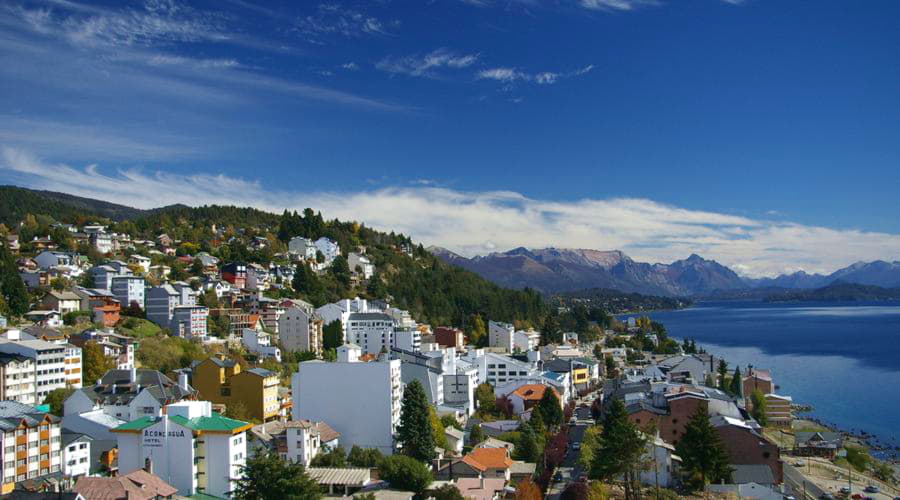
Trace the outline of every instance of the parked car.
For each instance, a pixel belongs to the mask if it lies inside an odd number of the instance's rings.
[[[828,493],[824,493],[820,495],[819,500],[834,500],[834,496],[832,494]]]
[[[572,449],[575,450],[580,450],[581,446],[581,443],[579,442],[575,442],[574,444],[573,442]]]
[[[849,495],[851,492],[851,488],[847,486],[845,486],[840,489],[840,492],[843,494]]]
[[[797,460],[794,465],[798,467],[802,467],[806,465],[806,464],[805,460],[801,459],[799,460]]]
[[[877,486],[873,485],[868,485],[864,490],[865,492],[870,493],[878,493],[881,491],[880,490]]]

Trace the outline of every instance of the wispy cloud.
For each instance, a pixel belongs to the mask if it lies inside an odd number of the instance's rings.
[[[297,30],[305,35],[317,38],[328,35],[339,35],[350,38],[366,35],[385,35],[389,33],[385,22],[376,17],[357,9],[343,6],[336,3],[320,3],[314,13],[299,18],[296,23]]]
[[[21,149],[4,147],[0,153],[0,170],[32,187],[61,191],[146,208],[175,203],[199,204],[220,203],[252,206],[271,211],[309,207],[320,208],[327,217],[358,220],[377,228],[403,232],[426,244],[439,244],[468,256],[523,245],[529,247],[553,246],[624,250],[637,259],[655,262],[668,262],[696,252],[730,266],[748,276],[760,276],[801,269],[811,272],[829,272],[859,260],[894,259],[900,252],[900,235],[769,221],[728,214],[682,208],[645,199],[623,198],[558,201],[542,200],[507,191],[465,192],[426,184],[350,192],[293,191],[282,188],[268,188],[257,181],[203,173],[186,175],[124,168],[111,174],[95,164],[80,168],[64,164],[48,163]]]
[[[460,69],[469,67],[476,62],[479,56],[478,54],[461,54],[442,48],[423,55],[415,55],[398,58],[390,57],[384,58],[376,64],[376,68],[389,73],[410,75],[411,76],[432,77],[436,76],[436,71],[442,68]]]
[[[583,75],[593,70],[594,65],[588,65],[584,67],[567,73],[548,72],[530,73],[522,71],[512,67],[497,67],[481,70],[476,73],[476,78],[484,80],[493,80],[510,84],[517,81],[531,82],[541,85],[551,85],[557,83],[559,80]]]

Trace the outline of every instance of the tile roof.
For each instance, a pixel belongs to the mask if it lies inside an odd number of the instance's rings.
[[[96,500],[148,500],[160,497],[168,497],[174,495],[178,490],[164,481],[160,478],[141,469],[138,469],[127,474],[117,477],[82,477],[76,484],[73,490],[87,499]]]
[[[540,400],[548,388],[549,387],[541,384],[526,384],[519,387],[511,393],[518,396],[525,400]],[[550,388],[549,389],[556,393],[556,389]],[[559,397],[558,392],[556,397]]]
[[[480,470],[492,469],[505,469],[512,466],[512,461],[510,458],[508,449],[503,448],[475,448],[462,459],[470,465],[474,466]]]
[[[321,485],[345,485],[357,487],[361,487],[371,482],[371,471],[367,468],[325,468],[311,467],[307,469],[308,474]]]

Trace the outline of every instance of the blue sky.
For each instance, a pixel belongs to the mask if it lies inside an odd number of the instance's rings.
[[[664,262],[697,251],[753,276],[800,269],[827,272],[860,259],[897,259],[900,248],[896,188],[900,183],[900,3],[887,0],[477,0],[329,2],[167,1],[87,3],[71,0],[11,1],[0,6],[0,181],[81,194],[144,207],[176,202],[250,204],[272,210],[313,205],[332,217],[353,218],[471,255],[521,245],[620,248],[636,258]]]

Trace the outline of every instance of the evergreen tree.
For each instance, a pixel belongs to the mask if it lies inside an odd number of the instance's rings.
[[[731,380],[729,391],[732,395],[738,398],[742,398],[742,377],[739,366],[736,366],[734,373]]]
[[[541,451],[538,439],[531,423],[520,426],[520,430],[521,436],[518,444],[514,450],[520,460],[533,463],[537,463],[541,455]]]
[[[330,270],[335,279],[341,287],[345,290],[350,288],[351,280],[351,272],[347,260],[342,255],[338,255],[333,259]]]
[[[387,290],[380,273],[376,273],[369,279],[366,291],[371,299],[384,299],[387,295]]]
[[[341,321],[335,320],[323,327],[323,348],[327,350],[330,349],[335,349],[343,345],[344,340]]]
[[[5,244],[0,244],[0,295],[5,303],[6,311],[0,311],[0,313],[5,313],[17,316],[25,314],[29,309],[29,302],[28,295],[21,277],[19,276],[17,267],[13,256],[7,247]]]
[[[273,453],[259,453],[248,458],[245,465],[241,466],[242,478],[237,480],[237,486],[231,496],[236,500],[278,499],[295,500],[317,500],[323,497],[322,492],[316,481],[309,477],[302,464],[286,461]]]
[[[486,413],[492,413],[495,409],[496,398],[494,394],[493,388],[490,384],[485,382],[477,386],[475,393],[475,398],[478,405],[477,409],[481,412]]]
[[[677,445],[677,452],[683,461],[682,468],[690,475],[689,480],[703,489],[710,482],[730,481],[732,470],[729,466],[729,460],[717,431],[710,423],[707,409],[700,405],[688,423],[684,433]]]
[[[558,317],[554,314],[547,315],[541,328],[540,345],[557,344],[562,343],[562,332],[559,325]]]
[[[63,410],[64,402],[76,389],[67,386],[66,388],[58,388],[53,390],[48,393],[43,402],[44,405],[49,405],[51,414],[61,417],[63,416]]]
[[[560,401],[555,391],[551,387],[546,387],[543,395],[537,406],[537,411],[541,413],[544,423],[551,428],[557,427],[562,424],[563,414]]]
[[[446,484],[432,491],[432,496],[434,500],[465,500],[458,488],[452,484]]]
[[[484,441],[485,437],[484,433],[480,425],[475,424],[470,431],[469,440],[470,446],[474,446]]]
[[[429,404],[424,389],[418,380],[414,380],[405,387],[402,401],[401,418],[398,430],[398,439],[405,454],[424,462],[429,462],[435,457],[435,441],[433,436],[431,422],[429,416]]]
[[[620,477],[624,477],[624,487],[626,499],[636,498],[634,484],[638,476],[642,457],[645,452],[647,439],[628,418],[624,403],[617,398],[612,404],[605,417],[598,448],[594,452],[590,472],[592,478],[607,481]]]
[[[724,359],[720,359],[717,367],[718,377],[718,388],[723,391],[727,392],[726,381],[728,370],[726,361]]]
[[[379,467],[380,478],[389,482],[391,487],[397,489],[411,491],[420,496],[428,487],[432,481],[432,476],[431,472],[426,465],[410,456],[398,455],[393,455],[384,459]]]
[[[377,467],[384,458],[383,454],[376,448],[364,448],[354,445],[347,456],[347,460],[348,464],[354,467],[369,468]]]

